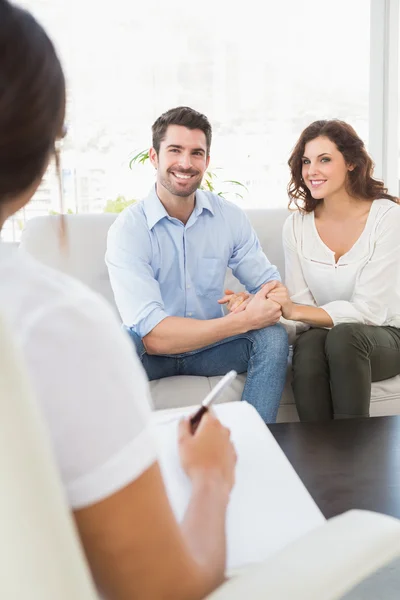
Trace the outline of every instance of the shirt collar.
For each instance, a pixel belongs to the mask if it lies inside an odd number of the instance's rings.
[[[154,186],[143,202],[144,211],[150,231],[161,219],[170,217],[159,199],[156,192],[156,187]],[[196,190],[196,202],[194,212],[194,216],[197,217],[205,210],[209,211],[214,216],[214,210],[207,192],[200,190]]]
[[[214,216],[214,209],[210,200],[210,193],[204,191],[200,189],[196,191],[196,202],[194,211],[197,217],[199,215],[205,210],[208,210]]]
[[[162,219],[169,216],[167,212],[157,196],[155,184],[151,189],[149,194],[143,202],[144,211],[147,220],[148,226],[150,230]]]

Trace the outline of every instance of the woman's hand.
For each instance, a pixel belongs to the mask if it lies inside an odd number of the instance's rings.
[[[240,312],[245,309],[252,297],[248,292],[242,292],[236,293],[226,288],[224,297],[218,300],[218,304],[226,304],[229,312]]]
[[[228,497],[235,480],[235,467],[237,459],[236,451],[230,438],[230,430],[224,426],[211,412],[207,412],[202,418],[194,435],[191,431],[189,418],[180,421],[179,426],[178,439],[180,459],[183,468],[193,484],[200,483],[207,483],[220,486],[226,490]]]
[[[267,297],[281,305],[282,315],[285,318],[289,320],[295,320],[292,315],[293,315],[295,305],[291,300],[287,289],[282,283],[277,281],[272,289],[268,292]],[[271,285],[267,283],[266,286]]]

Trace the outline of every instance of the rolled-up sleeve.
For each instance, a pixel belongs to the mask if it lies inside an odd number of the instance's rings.
[[[146,335],[168,315],[165,311],[158,282],[155,278],[151,264],[152,250],[150,235],[144,215],[137,211],[128,208],[119,216],[109,230],[107,241],[106,263],[109,271],[110,280],[118,309],[124,324],[132,329],[142,338]]]
[[[271,264],[262,249],[257,236],[247,216],[243,211],[233,205],[229,208],[235,213],[232,217],[232,228],[234,239],[234,245],[233,252],[230,258],[228,266],[232,269],[233,274],[246,288],[252,294],[256,293],[264,283],[273,280],[282,281],[279,272],[275,265]]]

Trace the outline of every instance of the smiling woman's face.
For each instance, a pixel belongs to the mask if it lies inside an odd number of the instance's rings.
[[[313,198],[318,199],[326,198],[346,189],[345,186],[348,171],[352,170],[352,166],[346,164],[343,156],[336,146],[329,138],[320,136],[306,143],[302,163],[302,176],[305,184],[310,191]]]

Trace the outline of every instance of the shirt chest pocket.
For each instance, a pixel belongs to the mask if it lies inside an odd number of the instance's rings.
[[[223,287],[226,271],[226,263],[220,258],[199,258],[197,261],[197,268],[194,276],[195,286],[197,293],[202,296],[213,297],[217,296],[222,298],[223,292]]]

